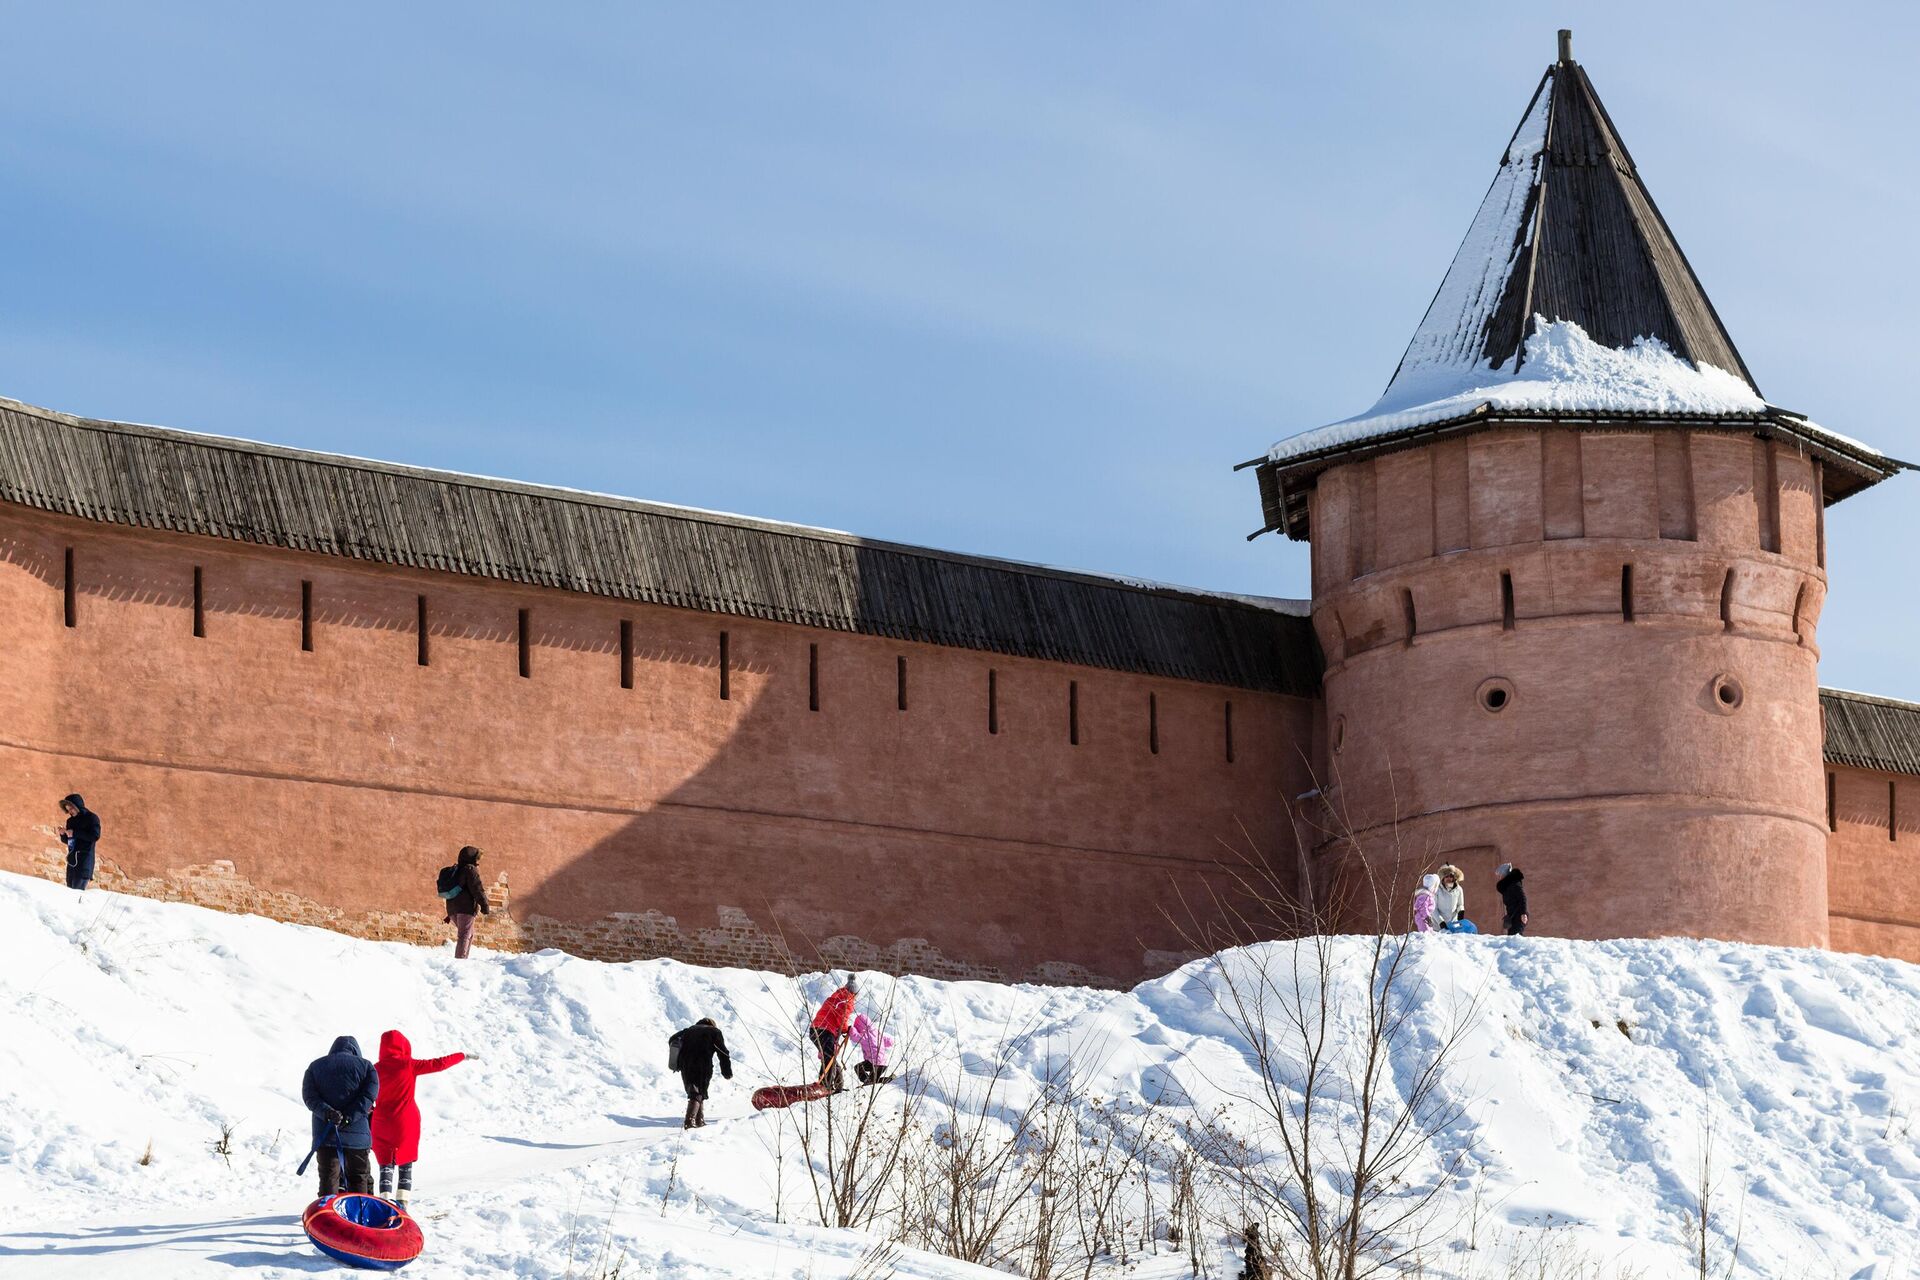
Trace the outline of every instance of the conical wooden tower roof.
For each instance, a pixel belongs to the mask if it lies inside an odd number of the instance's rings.
[[[1308,492],[1317,473],[1331,465],[1453,434],[1514,422],[1736,430],[1792,440],[1829,464],[1823,472],[1824,499],[1831,503],[1883,479],[1906,465],[1766,401],[1660,212],[1585,71],[1571,58],[1570,33],[1560,32],[1560,55],[1540,79],[1475,218],[1380,400],[1364,414],[1288,437],[1243,466],[1258,468],[1267,529],[1307,536]]]
[[[1655,338],[1683,360],[1736,374],[1758,397],[1758,387],[1654,201],[1583,68],[1568,56],[1547,68],[1501,159],[1500,169],[1456,258],[1394,375],[1388,395],[1440,373],[1516,368],[1526,360],[1525,342],[1539,321],[1571,321],[1598,344],[1623,350],[1642,338]]]

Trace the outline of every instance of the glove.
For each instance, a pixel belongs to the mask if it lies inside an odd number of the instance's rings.
[[[338,1128],[347,1126],[348,1122],[347,1117],[332,1107],[326,1107],[321,1111],[321,1116],[328,1124]]]

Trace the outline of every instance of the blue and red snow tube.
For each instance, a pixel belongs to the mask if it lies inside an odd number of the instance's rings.
[[[424,1236],[418,1224],[399,1204],[369,1194],[348,1193],[324,1197],[313,1202],[303,1213],[303,1228],[319,1251],[347,1265],[369,1269],[396,1270],[417,1258],[424,1249]]]

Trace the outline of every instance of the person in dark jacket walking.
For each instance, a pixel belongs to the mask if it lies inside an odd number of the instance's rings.
[[[704,1127],[704,1104],[708,1097],[716,1056],[724,1079],[732,1079],[731,1058],[722,1033],[712,1018],[702,1018],[692,1026],[675,1033],[669,1040],[670,1046],[677,1045],[677,1063],[688,1100],[683,1128]]]
[[[73,792],[60,801],[60,808],[67,820],[60,833],[62,841],[67,846],[66,873],[67,888],[85,891],[95,872],[96,846],[101,834],[100,818],[87,808],[81,795]]]
[[[1502,898],[1505,914],[1505,931],[1508,936],[1523,935],[1529,922],[1526,895],[1523,882],[1523,873],[1511,863],[1502,863],[1496,869],[1496,888]]]
[[[459,851],[457,862],[457,893],[448,901],[446,921],[456,927],[455,958],[463,959],[468,957],[477,916],[490,914],[490,904],[477,867],[483,855],[479,848],[469,845]]]
[[[312,1114],[312,1140],[317,1154],[321,1197],[339,1192],[372,1193],[373,1186],[370,1162],[371,1137],[370,1116],[378,1095],[379,1081],[375,1064],[363,1058],[356,1038],[342,1035],[334,1041],[328,1054],[310,1063],[302,1081],[302,1100]]]

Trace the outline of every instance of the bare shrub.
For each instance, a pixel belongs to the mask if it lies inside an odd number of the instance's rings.
[[[1445,1190],[1469,1153],[1464,1141],[1449,1139],[1463,1117],[1465,1099],[1450,1077],[1464,1037],[1480,1016],[1478,996],[1451,997],[1447,1008],[1435,1008],[1419,974],[1417,956],[1430,939],[1386,932],[1399,895],[1399,871],[1412,864],[1393,834],[1377,858],[1333,804],[1324,804],[1324,823],[1343,848],[1346,874],[1338,892],[1296,896],[1256,851],[1234,873],[1235,896],[1216,895],[1205,926],[1193,927],[1198,950],[1218,952],[1203,970],[1217,1006],[1245,1045],[1256,1082],[1252,1095],[1229,1094],[1238,1104],[1220,1132],[1219,1168],[1239,1183],[1257,1218],[1280,1224],[1265,1240],[1272,1275],[1292,1280],[1356,1280],[1413,1266],[1447,1231]],[[1334,933],[1336,918],[1369,920],[1369,932],[1341,937]],[[1298,935],[1270,942],[1280,922],[1291,922]]]

